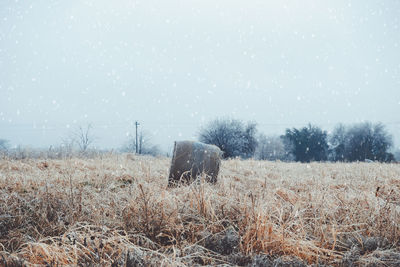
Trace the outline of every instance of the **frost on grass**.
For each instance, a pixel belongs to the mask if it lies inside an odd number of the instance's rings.
[[[400,193],[400,164],[359,163],[347,164],[313,163],[309,164],[234,160],[223,161],[218,182],[214,185],[206,183],[196,183],[175,188],[167,188],[169,159],[123,155],[110,155],[87,159],[45,160],[34,159],[17,160],[1,159],[0,167],[0,265],[21,265],[25,264],[64,265],[163,266],[219,265],[224,266],[303,266],[315,264],[323,264],[337,266],[392,266],[400,263],[399,241],[400,237],[400,209],[398,197]]]

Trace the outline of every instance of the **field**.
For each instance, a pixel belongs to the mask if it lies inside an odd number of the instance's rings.
[[[167,177],[170,159],[164,158],[140,157],[127,155],[110,155],[89,159],[42,160],[30,159],[16,161],[6,159],[0,160],[0,266],[30,266],[36,264],[54,266],[70,265],[93,266],[191,266],[195,265],[284,266],[330,265],[335,266],[400,266],[400,164],[360,163],[313,163],[309,164],[234,160],[223,161],[217,184],[213,185],[199,181],[189,186],[167,188]]]

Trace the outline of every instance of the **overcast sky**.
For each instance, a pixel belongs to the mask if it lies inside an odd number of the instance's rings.
[[[161,144],[164,149],[171,148],[174,140],[195,139],[201,125],[217,117],[228,117],[256,121],[260,132],[267,134],[282,134],[285,128],[303,126],[310,122],[330,131],[337,122],[352,123],[366,120],[385,123],[399,146],[400,142],[400,6],[399,0],[321,1],[246,0],[184,0],[134,1],[130,0],[54,1],[49,0],[21,1],[2,0],[0,6],[0,138],[8,139],[13,146],[18,144],[42,147],[57,144],[80,124],[93,123],[97,147],[119,147],[134,130],[134,120],[141,122],[140,128],[148,131],[154,143]]]

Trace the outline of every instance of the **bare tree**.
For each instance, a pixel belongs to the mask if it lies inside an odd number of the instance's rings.
[[[91,131],[93,127],[90,123],[85,126],[87,127],[79,126],[77,130],[74,134],[75,138],[75,142],[77,143],[79,147],[81,152],[86,152],[90,145],[94,142],[95,138],[92,134]]]
[[[394,155],[389,152],[393,145],[393,140],[391,135],[387,131],[385,127],[382,123],[377,123],[373,124],[369,122],[363,122],[365,123],[354,124],[346,127],[342,125],[336,127],[330,138],[332,159],[334,160],[349,161],[360,161],[369,160],[385,162],[389,162],[394,160]]]
[[[256,132],[256,124],[252,122],[248,122],[246,126],[241,120],[227,119],[217,119],[212,121],[200,130],[199,137],[199,141],[208,144],[212,144],[218,146],[224,153],[223,157],[226,158],[238,157],[249,158],[253,156],[257,145]]]
[[[289,160],[291,159],[289,153],[286,152],[284,144],[282,140],[279,136],[266,136],[263,134],[261,134],[258,139],[258,144],[256,149],[255,154],[256,159],[263,160],[272,160],[270,161],[279,160]]]
[[[76,143],[75,139],[77,139],[72,136],[68,137],[66,137],[62,139],[62,142],[59,148],[61,157],[72,157],[74,153],[75,151],[76,153],[76,148],[75,143]]]

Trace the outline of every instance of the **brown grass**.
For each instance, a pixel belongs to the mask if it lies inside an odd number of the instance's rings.
[[[310,164],[230,160],[222,162],[218,184],[197,183],[176,188],[167,188],[167,177],[170,160],[165,158],[135,157],[131,155],[112,155],[93,159],[39,160],[28,159],[20,161],[0,160],[0,263],[64,265],[85,265],[89,264],[121,266],[131,264],[161,266],[189,266],[195,264],[209,264],[213,265],[225,263],[244,265],[249,263],[255,254],[265,254],[271,259],[284,256],[298,259],[308,264],[317,263],[340,265],[355,246],[360,247],[361,255],[353,261],[363,265],[369,262],[380,262],[387,265],[393,257],[381,257],[398,253],[400,245],[400,165],[372,163],[314,163]],[[215,248],[214,239],[222,239],[228,232],[237,236],[237,246],[227,253]],[[367,242],[373,238],[380,240],[373,249],[368,249]],[[233,254],[240,258],[232,261]]]

